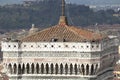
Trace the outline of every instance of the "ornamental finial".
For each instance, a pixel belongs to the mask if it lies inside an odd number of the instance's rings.
[[[60,17],[59,24],[65,25],[69,24],[67,22],[67,19],[65,15],[65,0],[62,0],[62,15]]]

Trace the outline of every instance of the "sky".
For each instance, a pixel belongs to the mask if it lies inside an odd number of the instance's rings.
[[[120,6],[120,0],[65,0],[68,2],[77,3],[75,4],[80,4],[93,5],[104,5],[109,4],[109,5],[113,4],[117,4],[118,5],[119,4]],[[0,4],[3,4],[1,5],[6,4],[17,3],[21,3],[22,1],[26,1],[24,0],[0,0]]]

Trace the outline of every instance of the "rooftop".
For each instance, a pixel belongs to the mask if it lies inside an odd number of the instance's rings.
[[[106,36],[101,34],[90,31],[83,29],[78,28],[73,26],[64,25],[58,24],[60,25],[56,25],[52,27],[46,29],[38,32],[29,36],[26,37],[21,40],[21,41],[26,42],[49,42],[53,39],[56,39],[56,42],[76,42],[91,41],[101,40],[105,38],[106,38]]]
[[[107,37],[106,35],[102,35],[102,34],[87,30],[78,28],[73,26],[69,26],[67,22],[67,18],[64,16],[65,12],[64,14],[65,10],[65,2],[66,1],[62,0],[62,16],[60,16],[60,19],[58,24],[49,28],[46,29],[30,35],[20,40],[23,42],[52,42],[50,41],[59,42],[77,42],[92,41],[101,40],[105,38],[107,38]]]

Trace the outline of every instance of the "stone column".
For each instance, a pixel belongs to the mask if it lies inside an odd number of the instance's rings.
[[[39,74],[41,74],[41,65],[39,63]]]
[[[94,70],[93,75],[95,75],[96,69],[96,65],[94,63],[93,67],[94,65]]]
[[[32,72],[31,65],[30,63],[29,70],[29,74],[33,73]]]
[[[82,75],[81,65],[79,63],[79,74]]]
[[[27,63],[25,66],[25,74],[27,74]]]
[[[65,75],[66,74],[65,69],[65,64],[63,64],[63,74]]]
[[[44,73],[42,74],[46,74],[46,64],[44,64]]]
[[[72,64],[72,74],[70,75],[75,75],[75,69],[74,65],[76,64]],[[69,65],[69,67],[70,67],[70,66]]]
[[[48,64],[48,68],[49,68],[48,74],[50,74],[51,73],[50,64]]]
[[[35,63],[34,66],[34,74],[37,74],[36,67]]]
[[[16,64],[16,74],[18,74],[18,64]]]
[[[79,66],[77,63],[77,75],[80,75]]]
[[[87,73],[86,64],[84,64],[84,75],[88,74]]]
[[[89,75],[91,75],[91,64],[89,64]]]
[[[68,64],[68,73],[70,76],[70,64]]]

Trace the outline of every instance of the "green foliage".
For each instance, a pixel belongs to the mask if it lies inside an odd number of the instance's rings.
[[[30,28],[32,23],[43,28],[54,25],[58,23],[59,17],[61,14],[61,0],[44,0],[42,1],[33,3],[28,6],[20,5],[15,5],[0,7],[0,28],[3,29],[15,29],[26,28]],[[67,4],[66,10],[66,14],[68,18],[69,24],[71,24],[71,21],[69,20],[72,20],[75,26],[85,26],[92,25],[96,23],[101,24],[120,24],[120,18],[118,17],[113,17],[113,14],[116,13],[112,10],[102,11],[95,12],[88,7],[88,6],[72,4]],[[69,17],[68,15],[69,12]]]

